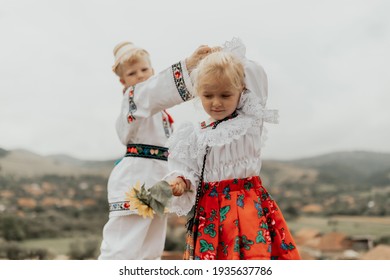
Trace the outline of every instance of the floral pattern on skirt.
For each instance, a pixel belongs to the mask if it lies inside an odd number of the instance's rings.
[[[300,259],[297,248],[280,209],[267,191],[262,185],[260,178],[256,176],[242,179],[233,179],[216,182],[209,182],[203,183],[202,193],[200,197],[196,218],[192,233],[188,234],[186,241],[187,250],[184,255],[184,259],[222,260],[253,259]],[[196,240],[191,240],[192,234],[196,236]]]

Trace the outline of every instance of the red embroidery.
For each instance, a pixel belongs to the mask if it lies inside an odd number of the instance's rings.
[[[134,147],[130,147],[132,148],[128,148],[127,150],[129,153],[138,154],[138,150]]]
[[[174,122],[174,120],[169,113],[165,110],[163,110],[166,115],[167,115],[169,123],[172,125]]]
[[[176,79],[182,78],[181,77],[182,75],[180,71],[175,71],[175,73],[174,74]]]

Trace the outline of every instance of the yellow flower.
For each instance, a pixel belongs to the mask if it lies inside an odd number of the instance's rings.
[[[153,218],[154,215],[153,210],[152,208],[147,205],[143,204],[138,207],[138,211],[139,215],[142,215],[144,219],[145,218],[150,217],[148,218]]]
[[[126,192],[126,198],[130,203],[130,210],[135,210],[137,211],[139,215],[141,215],[145,218],[149,217],[153,219],[154,213],[154,212],[152,208],[139,198],[141,198],[142,197],[141,192],[145,191],[144,190],[142,186],[142,190],[139,182],[137,182],[135,186],[128,192]]]
[[[138,208],[142,203],[138,198],[137,195],[137,191],[139,194],[140,190],[140,185],[139,180],[134,187],[128,192],[126,192],[126,201],[127,199],[130,203],[130,210],[137,210]]]

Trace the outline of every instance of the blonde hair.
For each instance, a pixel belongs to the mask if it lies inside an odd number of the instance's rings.
[[[114,47],[113,53],[115,58],[115,62],[112,69],[118,77],[122,77],[123,71],[123,66],[127,65],[131,65],[140,61],[141,60],[146,59],[151,66],[150,54],[144,49],[136,46],[130,42],[121,42]]]
[[[194,84],[195,90],[198,94],[201,86],[205,83],[212,84],[216,81],[228,80],[231,87],[239,91],[243,90],[245,86],[245,76],[244,67],[240,60],[234,55],[230,53],[220,51],[211,54],[205,57],[199,64],[196,69],[192,72],[192,76],[194,80]]]

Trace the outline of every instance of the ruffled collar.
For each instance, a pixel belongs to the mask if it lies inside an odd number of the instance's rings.
[[[221,122],[226,121],[233,118],[237,117],[238,115],[237,111],[235,111],[230,115],[221,120],[215,120],[209,119],[206,123],[206,121],[201,122],[200,125],[201,129],[204,129],[209,127],[216,128],[216,126],[220,124]]]
[[[277,123],[278,121],[278,114],[277,110],[269,110],[262,106],[260,99],[255,94],[248,90],[245,90],[242,94],[240,98],[235,117],[229,117],[218,125],[217,129],[212,129],[212,123],[207,124],[205,121],[201,123],[200,128],[197,132],[198,134],[198,145],[203,146],[221,146],[229,143],[236,139],[237,139],[246,134],[249,129],[253,127],[257,127],[260,129],[264,122]]]
[[[237,116],[226,120],[218,124],[216,128],[212,130],[212,126],[208,126],[202,129],[201,126],[195,127],[191,122],[183,123],[169,139],[167,144],[169,148],[171,158],[188,158],[192,159],[196,158],[200,155],[204,155],[207,146],[209,147],[226,145],[248,133],[249,130],[256,132],[256,129],[259,133],[259,142],[262,143],[264,130],[262,130],[263,122],[268,122],[277,123],[278,117],[277,110],[270,110],[266,109],[261,105],[260,100],[255,94],[247,90],[241,97],[237,111]]]

